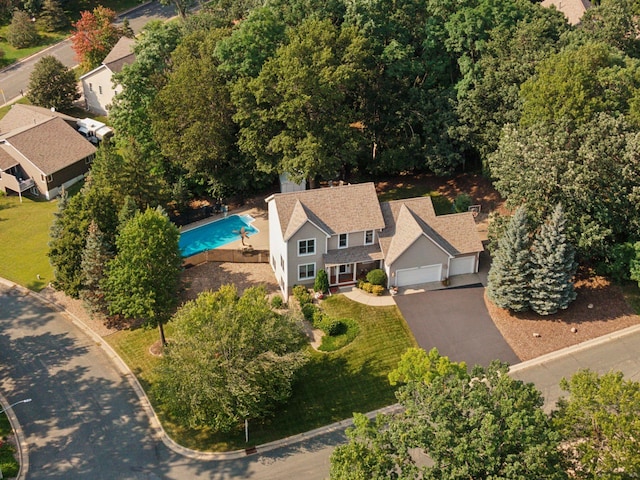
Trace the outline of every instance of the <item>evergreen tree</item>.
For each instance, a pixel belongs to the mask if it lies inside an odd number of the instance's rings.
[[[20,49],[32,46],[37,45],[39,38],[36,27],[27,12],[15,9],[11,23],[7,28],[6,37],[7,41],[14,47]]]
[[[118,220],[119,230],[121,230],[128,221],[135,217],[135,215],[140,211],[134,199],[129,195],[124,198],[124,202],[118,213]]]
[[[102,312],[106,312],[106,303],[104,297],[104,292],[101,286],[101,282],[105,275],[105,268],[107,261],[111,258],[111,254],[109,246],[105,240],[105,236],[101,231],[96,222],[92,220],[89,226],[85,249],[83,250],[81,267],[82,273],[82,284],[83,288],[80,292],[80,296],[84,301],[89,310],[94,313]]]
[[[532,271],[530,286],[530,305],[533,310],[540,315],[547,315],[555,313],[560,309],[566,309],[571,302],[576,298],[573,281],[577,266],[574,257],[574,249],[567,239],[566,232],[566,219],[561,204],[558,204],[549,219],[542,226],[539,232],[534,239],[531,257]]]
[[[498,248],[494,256],[488,277],[487,295],[489,299],[501,308],[507,308],[516,312],[526,311],[529,307],[528,291],[531,272],[530,255],[530,244],[527,215],[525,207],[521,206],[516,211],[503,235],[498,242]]]
[[[58,0],[45,0],[40,18],[46,31],[51,32],[60,31],[69,28],[70,22]]]

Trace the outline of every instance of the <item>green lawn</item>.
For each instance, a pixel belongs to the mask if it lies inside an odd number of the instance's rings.
[[[66,38],[70,34],[67,32],[57,33],[39,32],[41,37],[41,43],[37,46],[21,49],[17,49],[9,44],[6,40],[6,37],[7,25],[0,27],[0,50],[4,52],[3,56],[0,60],[0,67],[7,66],[19,60],[34,54]],[[27,86],[25,84],[24,89],[26,90]]]
[[[368,412],[395,402],[394,390],[388,383],[387,374],[396,367],[402,353],[408,348],[416,345],[412,335],[396,307],[370,307],[352,301],[338,294],[323,301],[323,309],[333,318],[351,318],[357,321],[360,327],[360,333],[354,341],[341,350],[331,353],[321,353],[310,350],[311,360],[301,372],[290,401],[271,419],[262,423],[250,422],[250,445],[257,445],[306,431],[350,417],[355,412]],[[106,339],[136,374],[146,389],[153,380],[150,370],[159,361],[148,352],[149,346],[159,338],[156,330],[119,331]],[[157,410],[170,437],[182,445],[199,450],[232,450],[246,447],[243,430],[224,436],[208,431],[197,431],[180,428],[163,417],[161,409]],[[166,329],[168,338],[171,334],[170,323]]]
[[[452,213],[452,206],[450,201],[445,197],[436,192],[432,191],[425,186],[420,184],[403,184],[403,186],[390,189],[378,195],[379,200],[382,202],[424,196],[431,196],[435,210],[437,215],[442,215]]]
[[[9,422],[5,414],[3,412],[0,416],[0,470],[5,478],[9,478],[17,476],[19,465],[14,456],[14,447],[6,441],[8,435],[12,434],[12,430]]]
[[[50,227],[57,209],[57,201],[35,200],[23,197],[22,204],[17,196],[0,196],[0,252],[0,276],[38,292],[53,280],[53,272],[47,256]]]

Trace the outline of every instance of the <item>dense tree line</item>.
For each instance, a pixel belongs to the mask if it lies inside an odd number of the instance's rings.
[[[203,12],[186,17],[181,26],[153,26],[143,34],[136,47],[137,61],[116,77],[124,88],[110,109],[121,145],[136,144],[169,186],[182,182],[192,192],[219,196],[248,193],[273,181],[278,172],[310,181],[414,171],[448,174],[462,168],[482,167],[514,209],[525,200],[536,222],[548,217],[557,203],[563,204],[567,218],[567,233],[581,260],[605,258],[613,244],[635,239],[639,221],[636,136],[640,123],[639,29],[636,3],[626,0],[606,0],[588,12],[582,24],[572,28],[560,12],[525,0],[404,1],[270,1],[258,7],[251,2],[220,0]]]
[[[453,480],[473,478],[528,479],[564,479],[635,478],[640,472],[636,441],[640,428],[637,418],[640,396],[640,383],[626,380],[620,373],[597,374],[588,370],[578,372],[569,380],[563,380],[560,387],[569,394],[560,400],[550,416],[543,409],[543,397],[533,384],[511,379],[506,365],[495,362],[486,368],[476,366],[469,373],[463,364],[456,364],[439,355],[435,349],[428,353],[411,348],[404,356],[394,377],[404,381],[396,393],[401,409],[399,413],[380,415],[372,421],[362,414],[355,414],[353,427],[347,430],[348,443],[335,449],[331,459],[331,479],[448,479]]]

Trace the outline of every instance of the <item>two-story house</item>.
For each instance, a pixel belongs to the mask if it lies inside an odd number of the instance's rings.
[[[483,249],[472,214],[468,212],[459,214],[436,216],[430,197],[424,197],[379,203],[373,182],[272,195],[267,198],[269,220],[270,262],[283,294],[287,298],[291,287],[297,284],[312,285],[318,270],[323,269],[328,273],[330,286],[351,285],[373,268],[383,268],[387,274],[389,286],[402,286],[439,281],[454,275],[477,272],[479,254]]]

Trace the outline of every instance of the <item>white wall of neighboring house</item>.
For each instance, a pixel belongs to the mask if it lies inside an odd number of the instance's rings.
[[[119,84],[114,89],[112,83],[112,71],[104,65],[101,66],[86,74],[81,77],[82,88],[86,106],[90,111],[104,115],[108,115],[107,107],[113,103],[113,99],[117,93],[121,92],[122,88]]]
[[[276,205],[274,201],[269,201],[268,206],[269,236],[270,264],[274,272],[277,281],[281,289],[283,297],[286,303],[288,296],[288,290],[289,286],[286,273],[288,260],[287,257],[287,245],[283,239],[278,216]],[[282,264],[284,262],[284,269]]]

